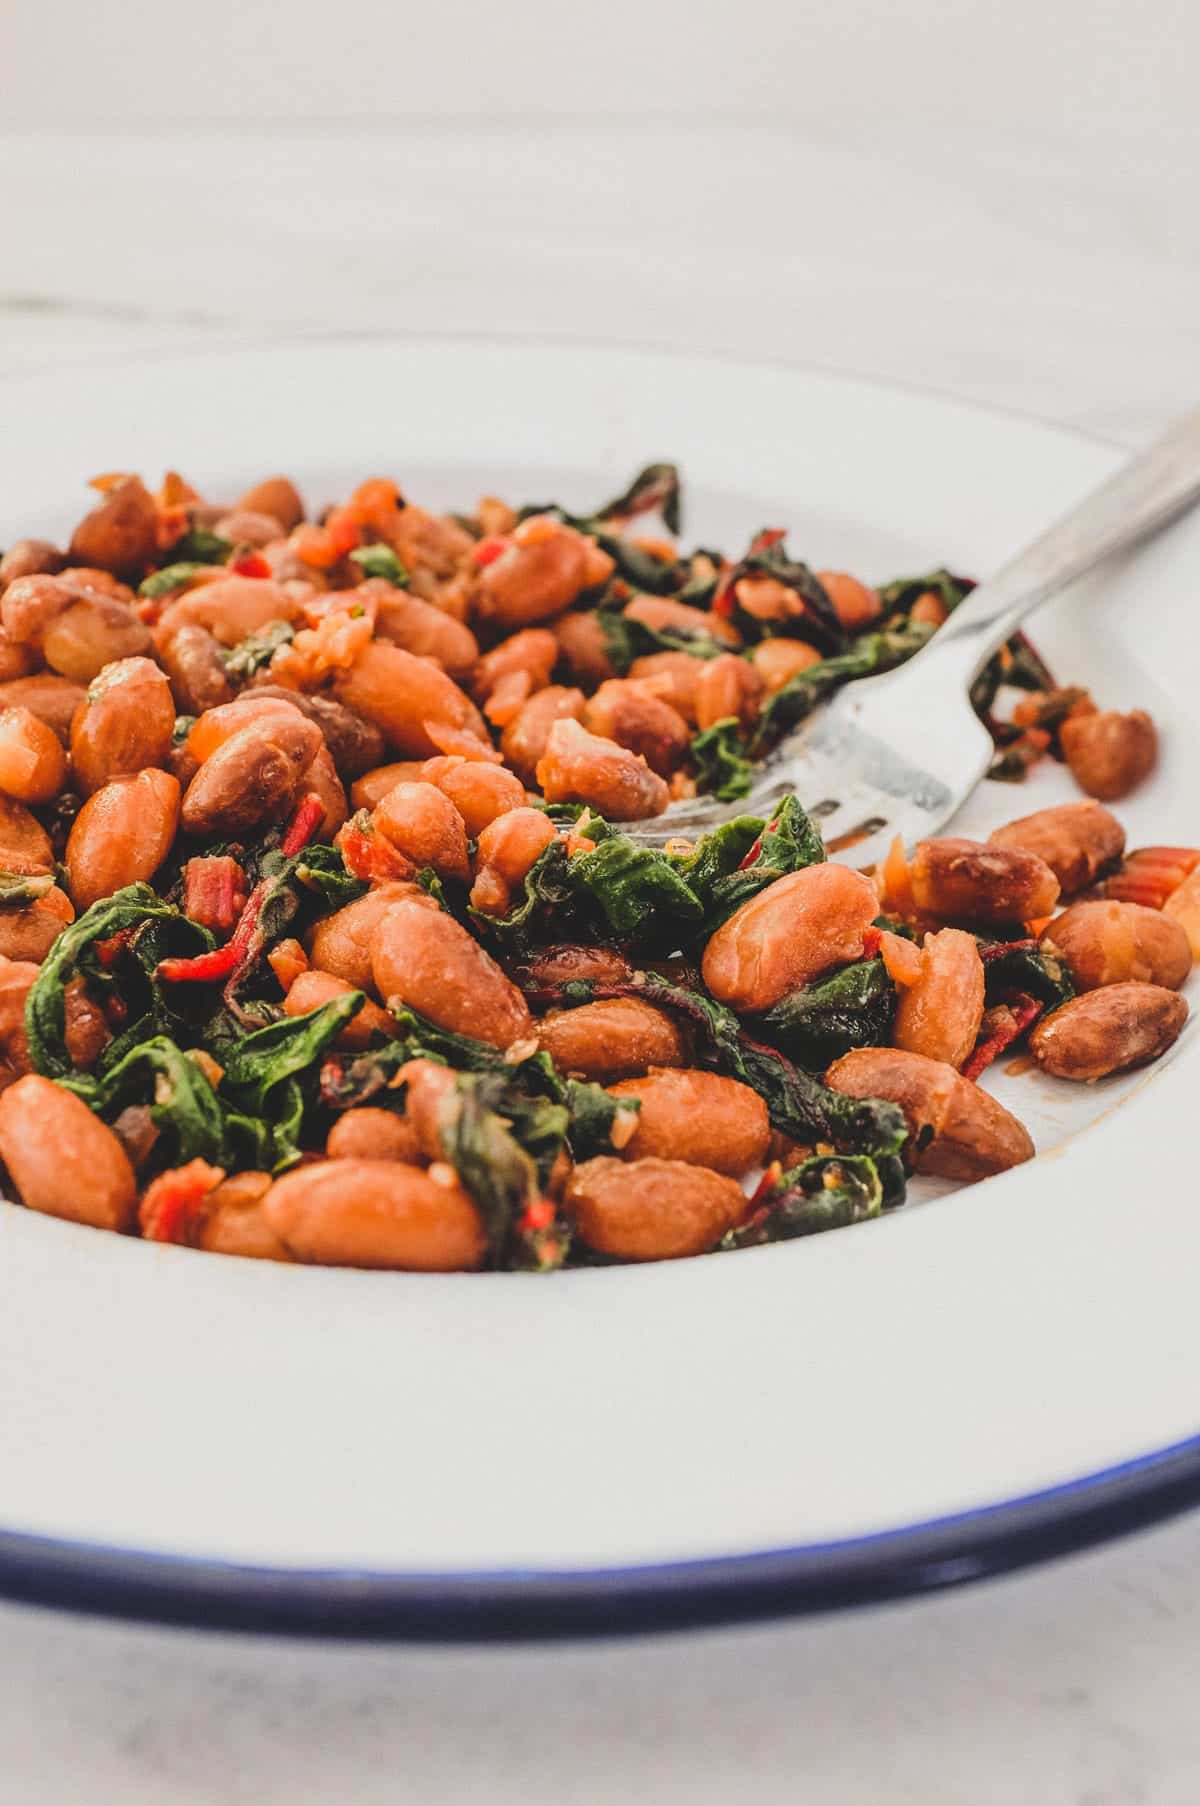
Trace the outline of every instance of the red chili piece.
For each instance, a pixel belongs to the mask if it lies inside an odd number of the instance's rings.
[[[484,568],[499,559],[508,548],[510,543],[508,539],[502,536],[490,536],[478,541],[470,555],[472,561],[478,568]]]
[[[252,552],[233,559],[227,567],[231,572],[243,576],[255,578],[270,578],[273,574],[271,565],[260,553]]]
[[[1044,1006],[1040,1001],[1024,993],[1018,993],[1005,1008],[1005,1016],[998,1028],[978,1044],[962,1070],[963,1076],[973,1082],[1009,1047],[1015,1043],[1032,1025],[1042,1013]]]

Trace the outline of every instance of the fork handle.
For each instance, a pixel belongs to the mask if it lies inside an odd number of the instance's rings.
[[[990,655],[1002,645],[1031,611],[1101,563],[1154,535],[1200,500],[1200,411],[1199,407],[1185,415],[1146,451],[1135,457],[969,595],[937,635],[923,658],[938,654],[960,665],[963,683],[969,682]]]

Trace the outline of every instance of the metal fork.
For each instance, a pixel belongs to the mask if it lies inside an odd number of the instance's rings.
[[[1007,641],[1031,611],[1097,566],[1155,534],[1200,500],[1200,415],[1200,408],[1181,419],[1147,451],[1137,456],[968,596],[919,654],[893,672],[851,683],[780,745],[760,767],[749,796],[731,805],[706,796],[673,805],[660,817],[622,829],[643,842],[661,844],[675,836],[693,838],[740,813],[768,815],[780,798],[793,792],[819,820],[827,843],[843,843],[843,857],[858,867],[880,859],[897,833],[907,845],[937,832],[981,780],[993,755],[993,742],[969,704],[967,689],[988,658]]]

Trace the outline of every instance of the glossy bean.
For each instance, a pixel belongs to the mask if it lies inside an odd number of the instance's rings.
[[[135,1221],[137,1201],[134,1173],[116,1136],[80,1098],[38,1074],[28,1074],[0,1094],[0,1154],[21,1200],[30,1209],[105,1230],[127,1231]]]
[[[170,683],[176,705],[180,713],[198,715],[230,702],[235,694],[221,658],[220,644],[207,628],[194,623],[182,623],[171,632],[156,635],[157,654]]]
[[[434,762],[419,759],[397,761],[368,770],[353,783],[350,794],[352,806],[357,809],[373,810],[398,783],[424,781],[423,775],[427,765]]]
[[[443,878],[466,880],[470,875],[466,828],[463,817],[445,792],[431,782],[400,783],[392,788],[377,806],[371,818],[374,830],[411,861],[416,868],[431,867]]]
[[[290,1016],[304,1015],[354,991],[357,987],[334,975],[317,967],[311,967],[296,976],[287,991],[283,1006],[285,1015]],[[396,1021],[368,997],[358,1012],[342,1030],[336,1039],[337,1046],[353,1051],[362,1051],[376,1040],[392,1038],[397,1032]]]
[[[1058,916],[1042,931],[1041,944],[1064,960],[1078,991],[1088,991],[1128,981],[1152,984],[1175,990],[1183,984],[1191,969],[1192,957],[1187,935],[1179,923],[1159,910],[1117,900],[1079,901]]]
[[[1059,1078],[1088,1083],[1157,1059],[1178,1039],[1189,1013],[1187,1002],[1174,991],[1155,984],[1130,982],[1113,984],[1076,997],[1044,1018],[1030,1035],[1030,1048],[1042,1069]]]
[[[536,624],[556,616],[571,605],[583,591],[605,584],[613,569],[613,560],[586,536],[548,516],[534,516],[517,526],[501,556],[486,566],[479,578],[479,610],[481,617],[509,630]]]
[[[472,1200],[457,1182],[441,1183],[421,1169],[396,1160],[336,1159],[304,1165],[274,1183],[262,1207],[268,1224],[297,1260],[314,1264],[434,1272],[471,1270],[483,1265],[487,1247],[482,1224]]]
[[[402,1115],[390,1110],[368,1106],[349,1109],[336,1120],[327,1137],[325,1151],[327,1157],[399,1161],[411,1164],[421,1163],[422,1155],[412,1124]]]
[[[627,1261],[648,1261],[687,1257],[709,1252],[746,1212],[746,1198],[735,1179],[681,1161],[650,1158],[631,1163],[605,1155],[576,1165],[564,1191],[563,1206],[581,1241],[596,1252]]]
[[[479,659],[472,676],[471,689],[476,701],[482,706],[492,694],[502,679],[517,674],[529,677],[529,694],[546,686],[559,655],[559,644],[552,632],[543,628],[529,628],[511,635]]]
[[[460,681],[474,670],[480,652],[475,636],[467,626],[439,608],[391,585],[379,584],[375,630],[377,639],[393,643],[420,657],[431,659],[453,678]]]
[[[681,1161],[739,1178],[765,1161],[771,1130],[766,1106],[759,1094],[733,1079],[705,1071],[686,1069],[656,1069],[643,1076],[621,1081],[609,1087],[612,1096],[638,1099],[641,1105],[633,1135],[621,1150],[623,1159],[659,1158],[670,1161]]]
[[[50,622],[43,634],[43,651],[47,665],[57,673],[77,683],[89,685],[108,664],[118,660],[150,654],[153,644],[150,631],[126,603],[99,597],[89,597],[74,603]]]
[[[233,507],[240,511],[251,511],[271,516],[278,520],[284,532],[289,532],[304,519],[304,503],[294,483],[285,476],[274,476],[262,480],[244,491],[237,499]]]
[[[294,722],[301,714],[289,697],[265,696],[254,690],[202,713],[189,730],[186,745],[189,754],[201,765],[235,735],[251,723],[270,720]]]
[[[64,745],[68,742],[72,720],[86,693],[82,686],[54,673],[44,672],[0,683],[0,708],[24,707],[49,726]]]
[[[180,786],[172,774],[153,768],[134,775],[117,778],[97,790],[83,805],[71,826],[64,857],[71,897],[79,910],[127,885],[152,878],[170,851],[180,820]]]
[[[743,905],[710,938],[703,957],[703,977],[713,995],[736,1010],[758,1012],[767,1008],[829,967],[861,958],[864,933],[878,912],[878,897],[870,881],[847,867],[831,863],[809,866],[776,880]]]
[[[575,680],[591,687],[617,675],[602,622],[594,610],[566,613],[551,623],[549,631],[553,633],[561,658]]]
[[[558,838],[554,825],[542,811],[523,806],[500,815],[483,830],[479,838],[474,881],[470,897],[472,908],[498,917],[507,913],[514,893],[541,854]]]
[[[375,931],[384,915],[397,903],[410,900],[418,907],[438,909],[437,903],[415,883],[393,881],[376,885],[362,897],[318,921],[311,932],[309,951],[315,966],[342,979],[352,988],[374,993],[370,948]]]
[[[198,625],[213,635],[223,647],[232,648],[251,635],[259,633],[274,622],[294,622],[300,617],[301,605],[288,588],[272,578],[234,575],[217,578],[189,591],[167,605],[160,623],[160,635],[168,639],[185,626]]]
[[[66,564],[66,555],[51,542],[35,538],[23,538],[13,542],[0,558],[0,591],[21,577],[36,575],[54,575]]]
[[[0,710],[0,791],[22,803],[39,804],[48,802],[64,788],[67,774],[67,761],[62,745],[52,729],[26,708],[17,706]]]
[[[198,837],[219,836],[237,838],[286,815],[294,802],[303,774],[323,745],[319,729],[297,713],[294,719],[270,718],[250,722],[224,742],[205,762],[190,783],[183,800],[182,820],[185,831]]]
[[[0,871],[32,876],[52,872],[55,863],[53,848],[48,834],[30,811],[22,804],[0,793]]]
[[[605,1084],[643,1076],[652,1068],[685,1067],[689,1056],[688,1036],[671,1013],[636,998],[613,998],[549,1012],[538,1025],[539,1044],[565,1075]]]
[[[189,1237],[190,1244],[205,1251],[246,1258],[290,1262],[292,1257],[266,1219],[262,1206],[273,1183],[270,1173],[246,1171],[228,1176],[207,1194],[196,1210]]]
[[[1062,723],[1059,737],[1069,767],[1077,783],[1088,795],[1106,802],[1124,797],[1148,776],[1157,761],[1159,739],[1151,716],[1138,708],[1130,712],[1104,711],[1073,716]]]
[[[696,697],[700,677],[707,662],[687,652],[665,651],[639,657],[631,663],[628,674],[631,679],[653,685],[657,693],[678,712],[689,725],[696,726]]]
[[[799,673],[822,661],[822,656],[814,647],[804,641],[782,637],[772,637],[762,641],[751,650],[751,662],[762,681],[767,695],[774,694]]]
[[[1058,878],[1062,895],[1069,896],[1093,883],[1097,877],[1120,859],[1126,844],[1125,830],[1114,816],[1097,801],[1091,800],[1049,807],[999,827],[989,836],[989,844],[1018,849],[1041,858]]]
[[[158,515],[154,500],[138,477],[129,476],[107,491],[100,502],[77,526],[70,541],[69,554],[72,562],[85,566],[96,566],[121,578],[139,578],[157,553]]]
[[[320,728],[340,778],[344,783],[356,779],[380,764],[385,754],[385,742],[379,728],[352,709],[326,695],[310,695],[278,686],[255,684],[248,695],[288,701]]]
[[[892,1036],[896,1047],[961,1068],[975,1047],[984,1013],[984,970],[974,935],[951,928],[925,936],[919,973],[912,985],[901,987]]]
[[[960,838],[946,838],[920,842],[908,867],[913,902],[919,911],[945,921],[999,925],[1041,918],[1051,913],[1059,895],[1059,882],[1050,867],[1036,855],[1020,848],[980,843]]]
[[[389,1008],[407,1005],[442,1028],[505,1048],[532,1035],[533,1025],[525,999],[477,940],[444,910],[429,910],[407,900],[384,912],[371,941],[371,964],[377,993]]]
[[[535,780],[536,767],[545,754],[551,730],[557,721],[566,719],[580,721],[583,715],[586,701],[582,690],[552,685],[535,694],[523,706],[513,721],[504,728],[501,738],[501,751],[506,762],[524,783],[532,785]]]
[[[525,790],[516,775],[500,765],[452,756],[442,756],[423,763],[420,773],[421,781],[435,785],[446,795],[462,817],[468,835],[475,840],[500,816],[525,804]]]
[[[400,755],[425,758],[442,751],[426,730],[425,722],[444,723],[488,743],[486,727],[470,699],[440,667],[388,642],[370,641],[349,669],[338,673],[333,688],[338,699],[378,726],[390,744]]]
[[[765,686],[762,678],[752,663],[731,653],[721,655],[704,663],[695,691],[696,722],[699,729],[705,730],[724,720],[734,718],[743,726],[751,725],[757,718]]]
[[[903,1110],[911,1133],[906,1152],[917,1170],[966,1181],[976,1180],[1005,1170],[1032,1158],[1036,1150],[1025,1126],[982,1087],[966,1079],[950,1065],[915,1052],[882,1048],[861,1048],[843,1055],[826,1073],[826,1084],[851,1097],[875,1097],[891,1100]]]
[[[63,928],[74,919],[75,911],[65,892],[56,886],[35,901],[21,907],[11,907],[0,911],[0,955],[11,960],[39,962],[45,958]]]
[[[877,591],[845,572],[821,570],[814,573],[829,597],[842,626],[851,632],[858,632],[877,621],[882,611],[882,605]]]
[[[46,627],[59,615],[81,598],[79,589],[59,577],[44,575],[21,576],[9,584],[0,597],[0,622],[8,639],[15,644],[31,646],[40,652]]]
[[[165,766],[172,744],[176,708],[169,683],[163,671],[151,659],[131,657],[106,666],[89,688],[85,700],[71,723],[71,758],[77,788],[86,796],[114,777],[134,773],[148,766]]]
[[[678,768],[686,757],[691,737],[688,724],[674,707],[634,680],[614,679],[602,684],[586,705],[582,723],[590,733],[613,742],[645,759],[651,770],[666,778]]]
[[[537,782],[548,802],[577,801],[589,804],[610,821],[644,820],[662,813],[671,798],[666,784],[640,753],[634,753],[608,739],[588,732],[580,723],[567,717],[555,721],[536,769]]]

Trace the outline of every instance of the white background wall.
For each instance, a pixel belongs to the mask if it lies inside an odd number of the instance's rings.
[[[200,5],[172,0],[0,0],[0,90],[5,128],[66,129],[235,122],[500,121],[603,119],[734,120],[824,127],[920,117],[954,123],[1021,120],[1034,130],[1087,119],[1109,132],[1131,119],[1188,120],[1195,113],[1200,55],[1200,0],[512,0],[506,5],[477,0],[212,0]]]

